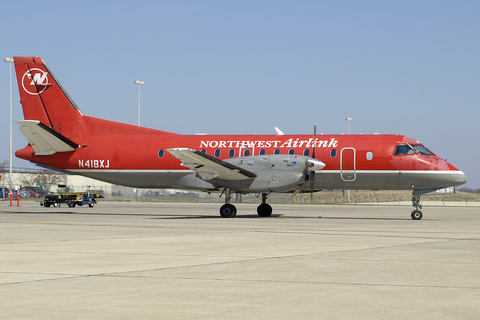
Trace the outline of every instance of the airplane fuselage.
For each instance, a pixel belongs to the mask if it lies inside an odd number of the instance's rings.
[[[400,135],[318,135],[314,143],[312,135],[184,135],[157,133],[153,129],[148,135],[120,135],[108,136],[108,144],[98,136],[78,138],[73,137],[82,147],[71,153],[59,153],[49,156],[36,156],[30,146],[18,151],[16,155],[20,158],[111,183],[140,188],[179,188],[209,190],[218,190],[217,186],[196,177],[195,173],[181,165],[180,161],[165,150],[178,147],[195,149],[219,159],[225,159],[238,157],[279,154],[287,157],[293,155],[311,155],[314,146],[317,158],[326,164],[325,168],[317,173],[314,190],[329,189],[419,189],[440,188],[462,184],[466,181],[463,173],[436,155],[409,154],[399,155],[394,154],[396,146],[400,144],[418,145],[419,141]],[[310,185],[306,182],[300,189],[310,191]]]

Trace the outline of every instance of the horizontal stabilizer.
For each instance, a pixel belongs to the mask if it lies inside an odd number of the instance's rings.
[[[256,174],[252,172],[198,151],[193,149],[183,148],[174,148],[172,149],[167,149],[167,151],[183,162],[182,165],[187,167],[196,172],[201,179],[206,180],[210,180],[216,178],[226,180],[243,180],[255,178]]]
[[[36,155],[51,155],[57,152],[63,152],[74,151],[79,148],[79,145],[57,132],[37,120],[19,120],[16,122],[20,125],[20,129],[27,139],[34,150]]]

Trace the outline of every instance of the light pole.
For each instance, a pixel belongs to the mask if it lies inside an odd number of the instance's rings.
[[[345,120],[347,121],[348,125],[348,134],[350,134],[350,121],[353,119],[350,117],[346,117]],[[350,202],[350,190],[347,190],[347,202]]]
[[[353,119],[350,117],[346,117],[345,120],[347,120],[348,124],[348,134],[350,134],[350,121]]]
[[[138,84],[139,91],[138,92],[138,126],[140,126],[140,86],[144,84],[144,81],[136,80],[135,79],[135,84]]]
[[[9,136],[10,140],[9,149],[9,183],[10,189],[12,186],[12,181],[13,183],[12,174],[12,71],[11,66],[14,61],[14,59],[9,57],[5,57],[4,60],[5,62],[9,62],[10,72],[10,132]]]

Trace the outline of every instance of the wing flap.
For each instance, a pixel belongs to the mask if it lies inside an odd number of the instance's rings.
[[[62,152],[75,151],[79,146],[78,144],[60,134],[37,120],[20,120],[16,122],[20,125],[20,129],[27,139],[34,150],[36,155],[51,155],[57,152]]]
[[[196,150],[187,148],[173,148],[166,150],[181,161],[183,166],[185,166],[196,172],[202,180],[209,180],[215,178],[227,180],[243,180],[255,178],[257,175],[254,173],[224,161],[200,152]]]

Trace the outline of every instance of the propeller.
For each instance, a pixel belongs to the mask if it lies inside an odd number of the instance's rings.
[[[308,167],[310,184],[311,200],[312,205],[313,203],[313,193],[314,189],[315,171],[323,169],[326,165],[322,161],[315,159],[315,155],[316,133],[316,122],[314,125],[313,139],[312,150],[312,157],[308,159]]]
[[[310,182],[311,200],[312,205],[313,203],[313,192],[314,186],[315,170],[312,170],[310,174]],[[314,123],[313,137],[312,152],[312,158],[315,159],[315,153],[316,135],[316,123]]]

